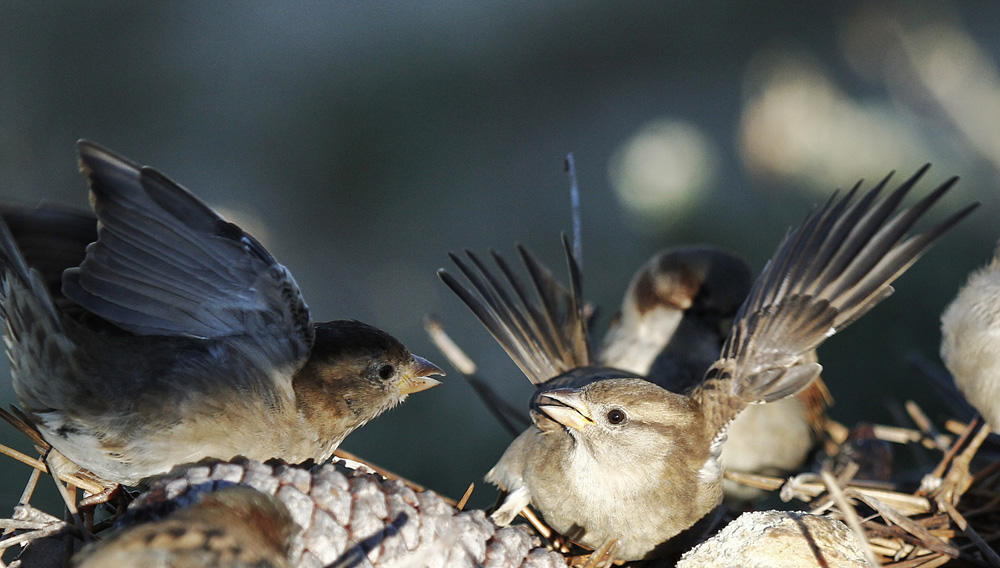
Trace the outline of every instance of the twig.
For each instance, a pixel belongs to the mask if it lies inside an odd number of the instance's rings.
[[[951,446],[931,473],[925,476],[917,493],[919,495],[925,495],[938,488],[944,477],[949,465],[958,453],[960,449],[970,437],[975,428],[981,421],[978,416],[968,425],[966,430],[960,436]],[[929,484],[929,480],[935,480],[938,482],[933,485]]]
[[[477,395],[483,402],[489,411],[512,436],[517,437],[531,422],[527,415],[513,407],[496,394],[492,387],[484,381],[476,374],[477,366],[451,338],[443,328],[439,320],[430,314],[424,317],[424,326],[435,345],[449,361],[463,376],[473,388]]]
[[[904,404],[905,409],[911,418],[921,431],[928,439],[932,440],[938,450],[943,451],[947,449],[950,440],[942,436],[919,406],[913,400],[907,400]]]
[[[862,527],[860,520],[855,510],[848,502],[839,484],[829,469],[823,468],[820,473],[822,479],[826,486],[829,493],[845,518],[846,523],[855,534],[861,546],[862,550],[869,565],[873,568],[877,568],[881,565],[870,545]]]
[[[937,449],[944,451],[945,447],[951,442],[950,438],[939,434],[940,440],[928,436],[918,430],[897,426],[874,424],[872,427],[875,437],[881,440],[893,443],[902,444],[919,444],[928,449]],[[945,446],[940,446],[938,442],[942,440],[945,441]]]
[[[774,491],[779,489],[785,484],[786,479],[780,478],[725,469],[723,473],[724,477],[729,480],[750,487],[770,491]]]
[[[991,566],[1000,567],[1000,555],[988,545],[968,523],[964,516],[950,503],[946,501],[941,504],[945,510],[956,524],[972,541],[984,556]]]
[[[43,473],[50,473],[49,469],[45,463],[39,460],[26,455],[5,445],[0,444],[0,453],[23,463]],[[76,475],[62,473],[57,475],[62,481],[79,487],[92,494],[99,493],[105,489],[101,485]]]
[[[22,534],[0,541],[0,550],[4,550],[13,546],[23,543],[57,534],[64,530],[67,530],[69,525],[61,521],[58,523],[53,523],[43,528]]]
[[[55,484],[75,525],[79,528],[85,542],[91,542],[94,538],[85,530],[85,526],[77,508],[75,497],[70,495],[69,490],[60,481],[57,475],[52,475],[51,478]],[[45,459],[50,471],[55,471],[48,459],[52,454],[48,453]],[[75,494],[76,490],[74,486],[72,490]]]
[[[456,505],[456,509],[460,510],[464,510],[465,506],[466,506],[468,501],[471,497],[475,488],[475,483],[470,483],[470,484],[466,491],[462,497]]]
[[[887,522],[899,527],[908,533],[919,539],[921,546],[938,553],[944,554],[954,558],[959,557],[959,550],[935,536],[928,530],[905,515],[897,511],[888,505],[870,496],[851,489],[846,489],[843,494],[849,498],[859,499],[874,510]]]
[[[577,264],[581,270],[583,266],[582,251],[582,233],[581,214],[580,195],[574,160],[572,153],[568,153],[565,160],[565,169],[568,174],[570,181],[570,187],[572,218],[573,222],[573,253]]]
[[[357,469],[357,464],[369,469],[386,479],[397,481],[415,491],[420,492],[427,491],[427,488],[410,480],[365,460],[356,455],[339,447],[334,453],[334,457],[347,462],[348,466]],[[445,496],[439,494],[440,497],[451,506],[456,507],[457,505],[456,501]]]

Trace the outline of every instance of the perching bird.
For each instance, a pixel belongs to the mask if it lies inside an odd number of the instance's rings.
[[[749,268],[739,257],[725,250],[708,246],[685,246],[666,250],[655,255],[636,272],[604,338],[598,357],[599,365],[632,372],[672,392],[686,393],[698,385],[708,369],[716,360],[737,312],[753,285]],[[820,440],[830,396],[821,378],[817,377],[806,389],[794,396],[765,405],[751,405],[730,424],[720,460],[724,467],[746,473],[780,475],[800,467]],[[725,480],[724,491],[728,502],[741,503],[763,496],[763,491]],[[816,363],[815,353],[810,351],[805,357]]]
[[[5,224],[0,224],[0,311],[6,322],[6,342],[12,365],[13,387],[24,411],[43,436],[60,454],[104,480],[130,485],[180,464],[211,457],[225,459],[240,455],[263,461],[276,457],[289,462],[325,461],[348,434],[414,393],[440,384],[429,375],[444,374],[437,366],[408,352],[399,341],[378,328],[351,319],[314,323],[292,275],[253,238],[153,168],[140,167],[92,143],[78,143],[82,171],[89,177],[97,240],[85,248],[83,263],[63,270],[48,264],[41,273],[27,265]],[[17,223],[19,238],[26,242],[55,241],[54,249],[71,259],[87,229],[43,235],[31,232],[32,222]],[[45,250],[33,248],[30,258],[44,265]],[[31,219],[31,209],[17,213]],[[39,222],[39,232],[53,225]],[[58,294],[52,281],[61,280]]]
[[[127,528],[108,538],[83,549],[72,560],[73,568],[96,568],[112,566],[122,568],[292,568],[288,556],[295,527],[287,508],[276,498],[247,487],[233,486],[201,495],[201,500],[187,508],[175,511],[162,519]]]
[[[914,205],[891,215],[925,170],[926,166],[880,202],[876,197],[889,178],[852,204],[858,186],[842,199],[832,198],[783,240],[741,306],[725,343],[700,384],[687,395],[669,392],[632,373],[596,366],[590,350],[580,291],[580,271],[566,244],[571,286],[568,291],[524,249],[520,249],[539,301],[530,300],[527,289],[498,254],[493,254],[508,284],[495,277],[475,255],[468,253],[478,272],[451,255],[480,297],[443,270],[439,273],[538,388],[530,405],[534,424],[515,440],[486,478],[508,493],[493,517],[499,524],[509,523],[522,508],[532,504],[552,528],[587,547],[598,548],[616,541],[613,554],[619,561],[651,558],[665,553],[679,534],[694,529],[722,502],[720,453],[728,425],[750,404],[766,403],[792,396],[810,385],[822,369],[819,364],[802,360],[803,356],[892,294],[891,282],[905,271],[929,246],[977,205],[970,205],[924,233],[903,240],[916,221],[954,184],[954,178]]]
[[[972,406],[981,413],[993,431],[1000,432],[1000,247],[989,264],[971,274],[967,282],[941,316],[941,326],[942,338],[940,355],[958,387]]]
[[[699,384],[706,370],[716,359],[737,311],[749,292],[752,282],[749,268],[739,257],[725,250],[708,246],[686,246],[666,250],[655,255],[636,272],[624,295],[621,307],[614,316],[602,344],[598,358],[600,365],[629,371],[642,375],[669,390],[683,392]]]

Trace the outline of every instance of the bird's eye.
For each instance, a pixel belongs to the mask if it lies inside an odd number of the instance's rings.
[[[386,364],[382,366],[379,370],[379,376],[384,380],[389,379],[394,373],[394,366]]]
[[[624,411],[618,408],[610,410],[607,414],[607,419],[611,424],[615,425],[623,423],[626,419],[626,415]]]

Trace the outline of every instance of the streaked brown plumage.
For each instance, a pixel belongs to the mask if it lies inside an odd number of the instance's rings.
[[[708,368],[715,362],[736,314],[752,285],[749,267],[735,254],[711,246],[685,246],[669,249],[655,255],[637,271],[604,338],[598,359],[601,365],[632,372],[672,392],[686,393],[699,384]],[[747,473],[779,475],[800,467],[821,438],[830,393],[818,376],[806,389],[794,396],[765,405],[751,405],[734,420],[728,429],[720,460],[724,467]],[[762,496],[764,492],[725,480],[724,489],[728,501],[740,503]],[[804,355],[811,362],[816,362],[815,351]]]
[[[166,518],[126,528],[108,538],[83,549],[72,560],[73,568],[292,568],[288,556],[294,529],[293,522],[287,508],[275,498],[247,487],[233,486],[203,495],[198,503],[170,514]]]
[[[852,204],[857,187],[842,199],[833,198],[784,239],[743,302],[726,341],[701,382],[687,394],[672,393],[630,373],[598,366],[589,349],[580,293],[580,273],[567,244],[571,287],[568,291],[524,249],[520,249],[540,301],[534,302],[507,264],[493,253],[508,284],[495,277],[475,255],[468,253],[477,271],[452,256],[479,296],[442,270],[440,274],[538,388],[531,402],[534,425],[515,440],[486,478],[509,493],[493,518],[503,524],[531,503],[552,528],[593,549],[616,539],[615,557],[622,560],[649,558],[663,553],[668,541],[705,518],[722,501],[720,451],[728,426],[748,405],[777,401],[803,391],[818,375],[822,367],[802,357],[892,294],[891,282],[905,271],[930,245],[976,206],[967,207],[925,232],[905,239],[912,226],[956,180],[952,179],[914,205],[893,216],[893,212],[927,168],[923,168],[880,202],[876,197],[889,178]]]
[[[290,462],[325,461],[349,433],[416,392],[439,383],[427,376],[442,373],[434,364],[411,354],[399,341],[378,328],[351,319],[314,324],[293,277],[255,239],[221,217],[187,191],[153,169],[138,166],[90,142],[79,142],[80,164],[90,182],[96,233],[87,232],[84,213],[60,213],[49,209],[6,211],[29,255],[26,262],[6,225],[0,224],[0,266],[3,288],[0,300],[15,391],[27,416],[52,446],[75,463],[106,480],[127,484],[206,457],[226,459],[241,455],[261,461],[277,457]],[[60,215],[73,217],[75,230],[57,231]],[[97,241],[84,248],[80,240],[96,234]],[[53,243],[50,251],[37,243]]]

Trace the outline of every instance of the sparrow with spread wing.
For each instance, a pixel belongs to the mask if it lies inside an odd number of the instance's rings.
[[[81,167],[89,180],[95,217],[88,230],[84,214],[35,210],[5,211],[18,237],[0,222],[0,314],[4,318],[15,393],[25,413],[47,442],[72,462],[105,480],[130,485],[180,464],[211,457],[225,459],[240,455],[262,461],[277,457],[289,462],[325,461],[348,434],[414,393],[440,384],[429,376],[443,373],[437,366],[409,352],[397,339],[376,327],[353,320],[313,322],[294,278],[257,240],[217,214],[195,196],[154,169],[139,166],[95,144],[82,140],[78,145]],[[27,262],[16,241],[31,245]],[[80,242],[90,236],[97,240],[86,246]]]
[[[805,357],[827,338],[846,327],[892,293],[891,283],[940,237],[974,208],[974,203],[925,232],[906,238],[913,225],[956,181],[955,177],[915,204],[892,215],[925,171],[925,167],[880,201],[878,195],[890,178],[854,202],[859,185],[839,200],[836,195],[786,236],[742,303],[725,342],[699,384],[686,393],[671,393],[635,373],[601,366],[591,352],[580,290],[580,272],[565,240],[571,286],[568,290],[523,247],[519,249],[537,299],[497,253],[492,254],[504,277],[497,277],[475,254],[467,253],[474,269],[457,256],[451,257],[472,285],[470,290],[443,269],[439,274],[497,340],[537,388],[531,400],[532,425],[515,440],[486,478],[508,493],[492,518],[503,525],[530,503],[552,528],[587,547],[597,548],[616,541],[613,556],[623,561],[661,556],[672,546],[669,541],[706,518],[722,502],[722,470],[719,457],[729,424],[748,406],[791,397],[811,385],[822,367]]]
[[[636,272],[604,338],[598,357],[600,365],[632,372],[672,392],[686,393],[698,385],[709,367],[714,363],[729,332],[734,318],[752,286],[750,269],[742,259],[730,252],[714,247],[701,245],[677,247],[656,254]],[[750,405],[729,425],[720,460],[725,468],[746,473],[780,475],[801,467],[823,436],[826,409],[832,399],[821,378],[817,377],[807,388],[794,396],[764,405]],[[727,502],[738,504],[763,496],[763,491],[727,480],[723,482]],[[811,351],[803,357],[813,362],[817,361],[815,352]]]

